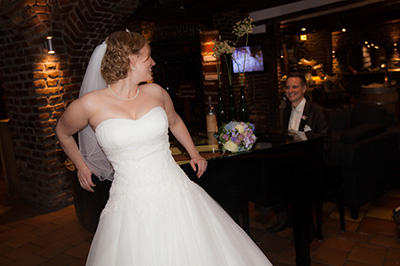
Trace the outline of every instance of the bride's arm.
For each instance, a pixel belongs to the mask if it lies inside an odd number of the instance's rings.
[[[93,188],[95,185],[92,181],[91,177],[92,173],[86,164],[81,155],[78,147],[73,135],[82,129],[88,124],[89,120],[89,116],[88,112],[85,107],[84,101],[80,98],[71,103],[61,117],[58,122],[56,128],[56,134],[64,151],[67,155],[73,162],[77,169],[77,173],[78,177],[80,183],[83,188],[89,191],[94,192]]]
[[[175,110],[171,99],[167,92],[163,90],[163,96],[164,106],[168,119],[169,123],[169,127],[172,133],[175,137],[183,146],[187,151],[191,157],[190,164],[193,170],[196,171],[196,164],[197,166],[197,176],[201,177],[206,170],[207,166],[207,161],[200,155],[195,146],[186,126],[180,117]]]

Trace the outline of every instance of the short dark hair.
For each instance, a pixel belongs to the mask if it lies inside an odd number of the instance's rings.
[[[300,82],[302,86],[307,86],[307,81],[305,77],[302,73],[298,72],[292,72],[288,74],[287,79],[292,78],[300,78]]]

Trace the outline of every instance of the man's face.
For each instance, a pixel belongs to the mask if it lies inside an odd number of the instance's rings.
[[[287,79],[286,84],[286,96],[289,101],[293,103],[291,104],[295,107],[301,102],[304,97],[304,95],[306,91],[306,85],[302,86],[301,83],[301,79],[297,77],[292,77]]]

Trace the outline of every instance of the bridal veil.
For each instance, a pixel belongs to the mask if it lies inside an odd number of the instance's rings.
[[[111,165],[97,141],[95,133],[89,124],[85,128],[78,133],[80,152],[89,168],[101,181],[106,180],[112,181],[114,171]],[[79,98],[89,92],[108,87],[101,75],[101,63],[107,47],[107,45],[104,41],[102,44],[97,46],[91,57],[80,89]]]

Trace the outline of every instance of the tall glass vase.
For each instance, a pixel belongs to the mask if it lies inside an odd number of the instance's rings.
[[[245,86],[240,86],[241,95],[241,99],[239,109],[239,120],[243,122],[249,122],[249,117],[248,110],[245,98],[245,94],[244,92]]]
[[[229,121],[237,120],[237,112],[236,105],[234,99],[233,87],[231,84],[229,87],[229,106],[228,115]]]
[[[221,87],[219,87],[218,92],[218,99],[217,116],[217,120],[218,128],[222,126],[223,124],[227,122],[226,119],[226,114],[223,102],[222,94],[222,90]]]

